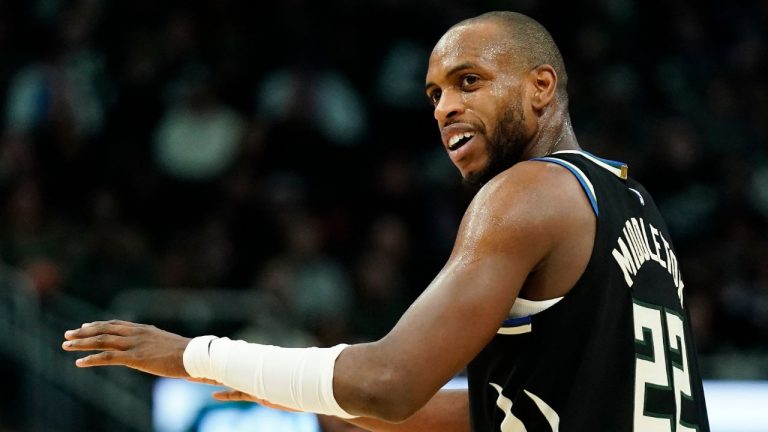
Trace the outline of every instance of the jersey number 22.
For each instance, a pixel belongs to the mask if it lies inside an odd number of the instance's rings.
[[[634,414],[634,430],[646,432],[695,432],[697,427],[681,420],[681,399],[692,400],[683,318],[673,310],[635,301],[634,306],[634,328],[636,351],[635,393]],[[675,407],[674,412],[670,412],[669,405],[654,401],[651,393],[658,395],[668,394],[673,391]]]

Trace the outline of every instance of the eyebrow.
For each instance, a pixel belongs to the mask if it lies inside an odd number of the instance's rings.
[[[449,77],[455,74],[464,70],[473,68],[477,67],[477,64],[472,62],[465,62],[454,66],[448,70],[445,77]],[[430,87],[437,85],[432,82],[427,82],[425,86],[425,91],[428,91]]]

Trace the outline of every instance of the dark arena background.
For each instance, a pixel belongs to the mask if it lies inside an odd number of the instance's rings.
[[[154,378],[126,369],[77,369],[74,354],[62,352],[63,331],[90,320],[119,318],[149,323],[189,336],[211,333],[293,347],[373,340],[383,336],[447,260],[458,223],[471,196],[444,152],[423,87],[429,50],[444,31],[456,21],[493,9],[525,12],[548,27],[561,48],[568,69],[572,120],[582,148],[604,157],[625,161],[656,198],[676,243],[702,364],[713,430],[723,432],[768,431],[768,17],[767,1],[642,1],[622,0],[532,1],[380,0],[184,1],[33,0],[0,2],[0,375],[0,431],[324,431],[358,430],[332,419],[271,411],[256,405],[214,403],[210,387]]]

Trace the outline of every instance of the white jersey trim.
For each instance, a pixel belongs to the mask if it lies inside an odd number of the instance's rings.
[[[532,332],[531,316],[541,312],[551,307],[564,298],[562,296],[557,298],[539,301],[534,301],[521,298],[517,298],[509,314],[507,321],[497,330],[497,334],[504,335],[518,335]]]
[[[579,150],[560,150],[551,154],[575,154],[583,156],[597,165],[609,171],[616,176],[620,178],[625,178],[625,173],[624,175],[621,168],[612,166],[603,161],[596,157],[586,152]]]
[[[543,311],[553,306],[565,297],[558,297],[556,298],[538,301],[529,300],[518,297],[512,307],[509,314],[509,318],[519,318],[534,315]]]
[[[497,334],[504,335],[517,335],[519,334],[530,333],[532,329],[532,325],[530,323],[514,327],[502,327],[497,330]]]

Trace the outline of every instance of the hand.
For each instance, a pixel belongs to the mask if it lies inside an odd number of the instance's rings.
[[[101,351],[100,353],[92,354],[77,360],[75,365],[82,367],[121,365],[159,376],[178,378],[190,378],[183,365],[183,353],[190,339],[151,326],[116,320],[83,324],[81,328],[67,331],[64,335],[66,340],[61,347],[67,351]]]

